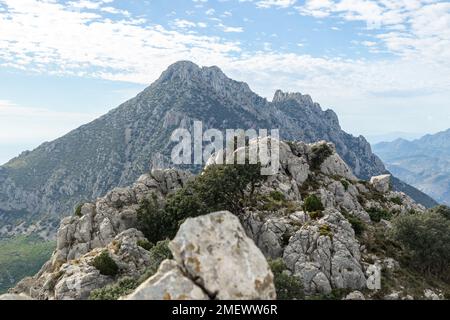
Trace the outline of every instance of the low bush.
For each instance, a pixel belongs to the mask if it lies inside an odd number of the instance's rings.
[[[324,161],[333,154],[333,150],[326,144],[321,144],[312,148],[311,163],[311,169],[314,170],[319,170]]]
[[[285,265],[282,259],[276,259],[278,260],[268,261],[274,276],[274,283],[276,290],[278,300],[301,300],[305,298],[303,287],[301,282],[298,277],[287,274]]]
[[[261,165],[213,165],[206,168],[203,173],[174,193],[169,195],[165,204],[158,200],[155,196],[142,202],[138,210],[138,216],[139,228],[151,243],[155,243],[161,240],[174,237],[181,223],[187,218],[199,216],[216,211],[227,210],[237,215],[243,212],[244,208],[254,204],[256,197],[254,197],[254,190],[265,177],[261,175]]]
[[[402,216],[395,219],[393,223],[394,228],[393,233],[394,238],[406,248],[411,256],[409,262],[409,266],[421,272],[426,275],[432,275],[450,282],[450,220],[448,220],[442,215],[436,212],[429,212],[424,214]]]
[[[89,296],[89,300],[117,300],[121,297],[129,294],[133,292],[137,288],[139,284],[136,280],[131,278],[126,277],[121,279],[116,283],[105,287],[100,289],[93,290]]]
[[[444,205],[440,205],[430,210],[430,212],[432,212],[437,213],[441,215],[445,218],[449,220],[450,220],[450,207]]]
[[[308,212],[323,211],[324,209],[324,207],[320,199],[315,195],[309,195],[304,201],[304,210]]]
[[[344,214],[344,216],[349,222],[351,224],[356,236],[361,236],[364,232],[366,229],[366,225],[362,220],[355,216],[350,214]]]
[[[155,246],[147,240],[138,240],[137,243],[137,245],[146,250],[149,251]]]
[[[101,275],[112,276],[116,276],[118,272],[119,269],[115,261],[112,259],[107,251],[103,251],[100,255],[95,258],[93,262],[93,266],[99,270]]]
[[[344,187],[345,191],[348,191],[348,189],[350,185],[350,183],[346,180],[342,179],[344,180],[341,180],[341,183]]]
[[[392,213],[389,212],[383,209],[375,208],[371,208],[367,210],[367,211],[370,217],[373,222],[379,222],[383,219],[388,221],[392,219]]]
[[[403,203],[402,199],[399,197],[393,197],[395,198],[391,198],[390,201],[395,204],[400,205],[404,204]]]
[[[81,203],[77,205],[74,211],[74,215],[78,217],[82,217],[82,213],[81,212],[82,206],[85,204]]]

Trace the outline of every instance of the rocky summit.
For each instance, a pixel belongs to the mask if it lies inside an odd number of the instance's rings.
[[[124,187],[131,184],[142,174],[154,168],[170,167],[169,155],[173,146],[169,137],[175,128],[191,128],[195,120],[202,121],[204,129],[213,128],[224,130],[229,128],[280,129],[281,139],[300,140],[311,143],[324,139],[335,144],[338,153],[346,162],[358,178],[367,180],[372,176],[387,173],[383,163],[372,152],[370,146],[363,137],[354,137],[341,130],[336,114],[330,110],[324,110],[307,95],[277,91],[271,102],[252,92],[247,84],[230,79],[217,67],[200,67],[190,62],[182,61],[171,66],[149,87],[135,97],[100,118],[77,129],[54,141],[45,143],[32,151],[27,151],[0,167],[0,236],[35,233],[44,238],[52,238],[61,218],[72,213],[77,204],[103,196],[114,187]],[[433,200],[411,187],[393,178],[392,182],[396,190],[404,191],[426,206],[432,206],[436,204]],[[181,169],[198,170],[202,168],[193,167]]]
[[[424,278],[414,280],[414,273],[400,260],[402,248],[390,235],[396,219],[434,215],[404,193],[392,190],[389,175],[374,177],[368,181],[358,179],[337,152],[334,144],[324,141],[311,144],[298,141],[294,142],[280,142],[280,169],[275,175],[263,177],[250,177],[238,191],[225,189],[229,184],[238,185],[235,178],[228,179],[238,168],[226,171],[226,165],[215,164],[217,156],[212,157],[201,175],[195,176],[176,169],[154,170],[141,176],[129,187],[115,189],[94,202],[84,204],[78,214],[63,220],[57,234],[57,248],[52,257],[34,277],[23,279],[4,299],[19,294],[21,298],[44,299],[124,299],[132,300],[153,299],[278,299],[328,298],[353,300],[372,299],[442,299],[449,288],[440,282],[429,282]],[[175,215],[173,223],[178,229],[169,242],[164,236],[156,237],[161,228],[169,228]],[[238,195],[240,206],[226,209],[227,199]],[[212,188],[219,178],[220,190]],[[219,206],[230,211],[214,211]],[[142,219],[146,211],[151,220]]]

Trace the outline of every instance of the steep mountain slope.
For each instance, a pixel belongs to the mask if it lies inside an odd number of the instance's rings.
[[[374,145],[374,150],[386,163],[390,171],[403,180],[435,198],[438,201],[446,204],[450,204],[450,129],[433,135],[427,135],[419,139],[411,141],[401,139],[388,143],[385,142]]]
[[[341,130],[336,114],[330,110],[323,111],[309,96],[297,93],[289,94],[278,91],[271,102],[253,93],[247,84],[231,80],[217,67],[201,68],[190,62],[178,62],[167,69],[159,79],[137,96],[96,120],[77,129],[54,141],[45,143],[30,152],[25,152],[0,168],[0,234],[13,234],[35,231],[44,236],[50,235],[55,230],[61,215],[69,215],[78,203],[94,199],[104,194],[115,186],[124,186],[130,184],[141,174],[153,167],[170,166],[169,156],[172,147],[169,138],[174,129],[181,127],[190,128],[194,120],[201,120],[205,128],[225,129],[230,128],[279,128],[282,139],[312,142],[324,139],[334,143],[339,153],[351,167],[357,176],[364,179],[386,171],[382,163],[371,151],[370,146],[363,137],[354,137]],[[424,203],[429,204],[434,202],[428,197]]]

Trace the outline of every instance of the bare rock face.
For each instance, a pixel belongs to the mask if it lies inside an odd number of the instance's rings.
[[[326,211],[325,216],[316,223],[302,228],[292,236],[284,252],[284,260],[288,268],[293,274],[298,276],[302,279],[306,293],[330,293],[333,288],[341,288],[362,289],[366,287],[366,281],[362,267],[360,263],[361,255],[359,249],[359,244],[355,237],[352,227],[340,213],[335,211]]]
[[[391,175],[379,175],[381,176],[376,176],[371,178],[370,182],[376,190],[382,193],[387,193],[390,189],[390,187]]]
[[[242,299],[246,300],[263,299],[275,299],[276,296],[272,273],[264,256],[245,232],[237,217],[226,210],[195,218],[187,219],[181,226],[176,236],[169,245],[175,260],[163,262],[157,274],[145,282],[133,293],[126,298],[132,300],[139,299],[222,299],[231,300]]]
[[[174,260],[164,260],[161,264],[157,274],[147,280],[143,283],[131,294],[124,299],[129,300],[207,300],[209,299],[208,295],[203,292],[201,288],[194,283],[191,279],[185,276],[177,264]]]
[[[148,252],[139,246],[137,242],[145,240],[144,234],[134,228],[137,226],[137,210],[141,201],[145,198],[154,195],[161,201],[170,193],[183,186],[189,178],[190,174],[176,170],[154,170],[149,174],[142,175],[131,187],[123,188],[116,188],[94,203],[86,203],[81,208],[81,215],[68,217],[62,220],[60,227],[57,233],[57,247],[51,258],[33,278],[27,278],[21,281],[12,291],[29,295],[35,299],[75,300],[88,298],[91,291],[105,286],[115,281],[114,277],[101,275],[99,271],[92,265],[94,259],[106,250],[118,267],[118,276],[137,277],[143,273],[150,264]]]

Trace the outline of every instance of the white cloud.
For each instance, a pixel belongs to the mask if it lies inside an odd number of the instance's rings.
[[[227,26],[222,23],[220,23],[216,26],[219,27],[223,32],[228,33],[240,33],[244,31],[243,27],[235,27]]]
[[[169,30],[160,25],[155,25],[131,16],[124,16],[119,20],[112,20],[102,15],[102,8],[111,7],[111,3],[104,2],[95,9],[75,10],[51,0],[0,0],[5,11],[0,11],[0,66],[8,66],[32,72],[84,76],[148,84],[155,80],[168,65],[178,60],[191,60],[202,65],[218,65],[233,78],[248,82],[255,91],[269,98],[277,88],[309,93],[317,100],[349,117],[372,104],[374,110],[380,109],[379,105],[394,105],[400,108],[406,107],[400,101],[417,104],[418,97],[442,97],[431,101],[442,107],[442,101],[449,101],[450,84],[449,43],[450,21],[446,13],[449,9],[445,3],[424,4],[418,0],[399,1],[383,0],[371,11],[363,8],[366,3],[376,3],[368,0],[315,0],[307,1],[304,7],[298,9],[304,14],[320,16],[333,15],[342,20],[356,20],[378,22],[371,25],[379,27],[375,36],[359,44],[378,49],[382,43],[399,57],[376,61],[371,60],[316,57],[300,54],[278,52],[267,45],[262,52],[248,52],[242,49],[240,43],[215,36],[205,36],[189,33],[191,26],[203,27],[200,22],[187,21],[179,22],[181,29]],[[219,22],[218,27],[225,32],[244,32],[243,27],[230,27]],[[10,126],[12,114],[5,118],[0,113],[0,125]],[[50,118],[57,116],[65,118],[65,114],[52,115],[47,112],[41,112]],[[89,2],[79,2],[79,6],[94,6]],[[26,113],[36,114],[36,110],[20,109]]]
[[[261,1],[256,1],[256,3],[257,7],[262,8],[272,8],[270,7],[286,8],[292,6],[296,3],[296,0],[259,0]]]
[[[450,60],[450,5],[449,1],[429,0],[306,0],[304,5],[297,7],[301,14],[322,18],[333,16],[346,21],[360,21],[366,24],[368,31],[376,29],[378,41],[382,44],[392,53],[411,59],[425,59],[431,62],[442,62]]]

